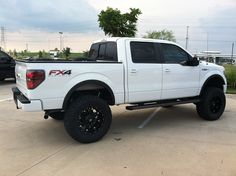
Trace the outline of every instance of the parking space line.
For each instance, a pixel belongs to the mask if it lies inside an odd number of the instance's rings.
[[[141,129],[146,125],[148,124],[148,123],[156,114],[161,108],[157,108],[152,114],[139,125],[138,128]]]
[[[12,98],[8,98],[4,99],[1,99],[0,102],[9,101],[14,99]]]
[[[71,145],[75,143],[76,142],[71,142],[73,143],[70,143],[64,146],[55,152],[47,156],[41,160],[37,162],[31,166],[25,169],[16,175],[17,176],[21,175],[25,173],[38,165],[44,162],[53,157],[67,148],[71,146]]]

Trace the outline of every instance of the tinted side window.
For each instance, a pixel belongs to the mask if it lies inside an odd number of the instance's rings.
[[[94,60],[98,57],[99,45],[98,43],[94,43],[96,44],[92,44],[92,45],[89,52],[89,58],[93,60]]]
[[[4,53],[0,51],[0,59],[6,57],[8,56]]]
[[[161,44],[162,46],[163,56],[166,64],[167,63],[179,63],[183,61],[187,61],[189,58],[189,56],[185,51],[178,47],[174,45],[168,44]]]
[[[106,45],[106,43],[102,44],[100,44],[99,50],[99,54],[98,59],[102,59],[100,60],[105,59]]]
[[[115,42],[103,42],[101,43],[96,43],[91,46],[89,53],[89,59],[94,60],[100,60],[113,61],[117,61],[117,46]]]
[[[106,58],[104,59],[108,60],[112,60],[117,61],[118,60],[117,57],[117,44],[114,42],[109,42],[108,44],[107,42],[106,53]]]
[[[0,61],[3,62],[1,61],[6,61],[10,62],[11,61],[11,57],[5,53],[1,51],[0,52]]]
[[[155,47],[154,43],[148,42],[131,42],[130,44],[132,60],[135,63],[157,63],[157,57],[155,49]]]

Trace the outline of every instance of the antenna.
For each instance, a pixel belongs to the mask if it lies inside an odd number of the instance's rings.
[[[3,48],[3,50],[6,50],[6,46],[5,35],[5,28],[3,27],[1,27],[1,48]]]

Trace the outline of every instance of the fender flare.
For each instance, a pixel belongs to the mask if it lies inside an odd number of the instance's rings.
[[[226,83],[222,76],[218,74],[215,74],[207,78],[201,88],[200,95],[202,95],[203,91],[205,88],[207,84],[208,84],[211,79],[216,79],[214,78],[220,79],[223,83],[224,86]]]
[[[79,83],[72,87],[66,95],[64,99],[62,109],[64,109],[65,110],[72,95],[77,89],[87,84],[92,84],[97,85],[103,87],[107,90],[108,90],[108,91],[112,98],[113,99],[111,101],[113,106],[115,103],[115,97],[113,92],[111,88],[105,83],[101,81],[95,80],[86,80],[88,81],[83,81]]]

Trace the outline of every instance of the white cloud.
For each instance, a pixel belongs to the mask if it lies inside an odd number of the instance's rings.
[[[207,33],[210,34],[209,39],[215,42],[208,42],[210,49],[221,50],[228,53],[230,42],[216,42],[217,41],[236,41],[236,26],[236,4],[235,0],[177,0],[118,0],[66,0],[53,0],[49,1],[45,0],[40,0],[36,1],[30,0],[14,0],[10,1],[0,0],[0,25],[4,25],[7,29],[8,37],[8,47],[24,48],[26,41],[33,50],[38,50],[44,47],[47,51],[49,39],[51,48],[58,47],[59,40],[58,31],[62,30],[67,33],[68,37],[65,37],[65,45],[71,46],[74,51],[81,51],[86,49],[91,41],[104,36],[97,24],[97,15],[102,9],[106,9],[108,6],[119,9],[123,12],[127,12],[130,7],[135,8],[140,8],[143,14],[139,16],[137,37],[142,37],[146,31],[153,30],[169,29],[174,31],[178,42],[184,47],[186,31],[186,26],[190,26],[189,31],[190,38],[189,47],[191,52],[206,50],[206,43]],[[21,34],[17,34],[16,38],[11,33],[18,28]],[[14,43],[15,39],[20,41]],[[32,35],[28,34],[30,30]]]
[[[176,36],[178,43],[185,47],[186,26],[190,26],[189,31],[189,38],[190,36],[189,47],[190,51],[193,52],[206,50],[207,46],[207,34],[208,32],[209,44],[209,48],[214,50],[220,50],[229,53],[230,43],[225,41],[221,42],[221,40],[229,40],[236,41],[235,34],[232,30],[236,31],[236,27],[232,28],[230,33],[229,28],[221,26],[233,26],[231,24],[236,24],[233,19],[236,19],[236,14],[231,12],[236,12],[236,4],[235,0],[187,0],[189,1],[183,0],[144,0],[131,0],[127,1],[123,0],[89,0],[89,3],[95,8],[99,10],[104,9],[108,6],[115,8],[121,9],[124,13],[126,11],[131,7],[140,8],[143,14],[139,17],[138,26],[138,32],[137,34],[139,37],[144,35],[146,31],[166,29],[173,30]],[[225,31],[225,28],[229,32],[228,35]],[[217,29],[218,35],[212,33],[216,33],[216,27]],[[214,27],[209,27],[209,25],[214,26]],[[232,18],[229,18],[230,14]],[[227,17],[221,17],[226,15]]]
[[[43,50],[47,51],[51,50],[55,48],[60,48],[60,37],[58,32],[39,31],[35,30],[19,30],[21,31],[12,32],[9,34],[7,36],[8,49],[17,49],[17,51],[21,51],[26,49],[26,45],[28,45],[29,52],[30,51],[36,51]],[[74,33],[64,32],[63,37],[64,48],[65,47],[70,47],[72,50],[72,52],[85,51],[89,49],[91,43],[95,40],[97,40],[104,37],[103,33],[102,32],[98,32],[94,33],[95,32],[79,33]]]
[[[152,17],[165,17],[163,18],[179,16],[185,15],[183,16],[187,17],[197,17],[197,18],[213,13],[215,10],[224,8],[228,8],[236,5],[235,0],[223,0],[225,1],[219,0],[177,0],[179,1],[173,0],[144,0],[146,1],[140,0],[118,0],[120,1],[114,0],[89,0],[90,5],[100,11],[100,10],[104,9],[109,6],[115,8],[117,8],[123,11],[127,11],[130,7],[135,8],[140,8],[143,13],[143,17],[151,16]]]
[[[17,30],[18,28],[35,29],[40,29],[46,31],[59,31],[61,30],[69,32],[79,32],[94,31],[98,31],[97,16],[97,11],[84,0],[49,0],[40,0],[36,1],[30,0],[20,0],[22,1],[14,0],[8,1],[0,0],[0,24],[9,28],[13,31]]]

